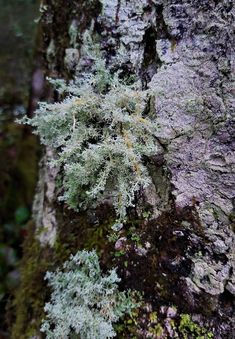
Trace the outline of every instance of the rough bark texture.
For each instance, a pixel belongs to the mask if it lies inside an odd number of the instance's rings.
[[[136,72],[144,86],[150,86],[157,96],[150,110],[160,127],[158,138],[163,150],[163,156],[159,156],[149,165],[155,185],[145,192],[138,202],[152,206],[152,217],[148,222],[140,221],[140,237],[151,244],[150,250],[143,256],[134,249],[130,250],[125,258],[135,267],[126,274],[122,259],[116,259],[124,286],[144,291],[146,301],[151,302],[154,309],[159,309],[163,305],[176,305],[180,312],[189,312],[203,325],[209,325],[217,338],[234,338],[233,316],[235,291],[234,182],[235,161],[234,154],[235,145],[233,116],[234,104],[234,6],[233,1],[191,0],[139,0],[130,1],[118,0],[97,2],[73,0],[66,7],[63,0],[46,0],[44,4],[41,22],[44,40],[45,60],[49,76],[70,78],[75,72],[83,33],[93,23],[94,31],[100,35],[101,45],[109,64],[115,64],[119,52],[123,57],[126,72]],[[48,151],[42,163],[38,191],[35,201],[35,214],[37,237],[40,241],[38,262],[51,261],[40,269],[42,281],[44,270],[56,265],[77,249],[96,247],[101,251],[104,265],[110,266],[110,247],[105,238],[113,218],[112,209],[108,206],[80,215],[70,212],[64,207],[57,205],[55,179],[58,174],[47,168],[45,159],[53,155]],[[30,325],[20,318],[20,307],[16,305],[17,315],[14,338],[25,338]],[[32,312],[25,317],[32,322],[39,322],[36,306],[25,304]],[[69,27],[75,21],[78,33],[75,45],[69,34]],[[30,260],[37,261],[32,252],[23,265],[23,271]],[[28,283],[23,275],[23,285]],[[18,300],[22,290],[18,291]],[[140,337],[145,337],[144,331]]]

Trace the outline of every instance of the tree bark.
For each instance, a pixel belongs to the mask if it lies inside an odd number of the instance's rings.
[[[151,87],[155,95],[155,100],[151,105],[151,113],[160,127],[158,139],[163,151],[162,156],[157,156],[149,166],[154,184],[138,198],[140,205],[147,205],[152,212],[147,221],[140,217],[137,210],[130,216],[130,220],[137,220],[137,231],[143,243],[149,242],[150,247],[144,256],[133,247],[121,258],[113,259],[122,278],[122,287],[143,291],[145,302],[163,318],[167,319],[164,306],[176,305],[178,317],[181,313],[189,313],[202,326],[209,328],[217,338],[234,338],[235,257],[234,250],[235,239],[234,234],[234,168],[235,164],[234,151],[235,146],[233,117],[234,105],[234,2],[229,0],[214,1],[210,0],[136,0],[132,1],[118,0],[87,1],[73,0],[65,4],[62,0],[45,0],[41,6],[41,25],[45,66],[50,77],[70,79],[75,75],[84,31],[92,28],[92,34],[99,36],[101,49],[105,53],[108,63],[115,65],[115,56],[121,51],[125,58],[125,65],[121,67],[127,73],[134,72],[141,81],[144,88]],[[58,169],[53,171],[47,166],[47,160],[53,156],[53,150],[47,149],[40,165],[40,176],[34,206],[35,224],[31,226],[24,248],[24,257],[22,265],[22,280],[15,301],[16,320],[12,332],[12,338],[41,338],[39,328],[43,313],[43,305],[49,294],[43,279],[46,271],[53,269],[78,250],[96,248],[101,255],[103,266],[112,266],[114,246],[107,241],[110,226],[115,218],[111,206],[106,206],[82,213],[72,212],[57,201],[56,179],[59,175]],[[162,339],[175,336],[162,325],[163,330]],[[75,42],[69,29],[72,23],[77,30]],[[139,334],[140,338],[147,338],[146,328]],[[125,270],[126,261],[129,266]]]

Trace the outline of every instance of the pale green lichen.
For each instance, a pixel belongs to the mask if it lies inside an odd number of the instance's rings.
[[[114,269],[105,275],[101,272],[98,257],[95,251],[90,252],[82,251],[71,257],[69,261],[64,264],[62,270],[58,270],[54,273],[47,273],[46,277],[52,289],[51,301],[45,305],[45,310],[47,314],[47,318],[43,323],[41,330],[46,333],[47,339],[52,338],[62,338],[99,339],[113,338],[116,334],[113,328],[113,323],[117,322],[125,313],[130,313],[133,308],[137,306],[128,292],[119,292],[117,283],[120,281]]]
[[[113,201],[118,217],[123,220],[126,215],[126,209],[134,205],[135,194],[142,188],[146,187],[152,182],[144,161],[148,157],[155,155],[158,151],[158,144],[156,138],[158,127],[147,115],[147,106],[151,91],[141,89],[141,84],[137,82],[131,84],[121,80],[118,73],[112,73],[106,66],[104,59],[100,58],[99,54],[96,50],[96,57],[90,54],[95,64],[89,73],[82,73],[74,82],[67,85],[62,81],[54,81],[55,86],[66,97],[63,101],[53,104],[41,103],[33,119],[25,121],[32,125],[40,136],[42,143],[56,149],[58,153],[56,164],[62,166],[64,174],[62,192],[60,199],[64,201],[72,208],[76,210],[87,208],[108,199]]]

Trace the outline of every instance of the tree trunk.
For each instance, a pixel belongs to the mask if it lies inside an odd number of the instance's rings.
[[[138,234],[142,246],[135,243],[120,257],[113,255],[116,246],[106,240],[115,219],[112,206],[106,205],[80,213],[75,213],[57,201],[56,181],[60,174],[57,169],[51,170],[46,162],[53,157],[53,150],[47,148],[40,164],[40,176],[34,206],[35,224],[31,225],[24,247],[24,255],[21,272],[22,280],[14,302],[16,320],[12,330],[12,338],[41,338],[39,328],[43,315],[43,305],[50,295],[43,277],[47,270],[53,270],[72,254],[84,248],[97,250],[105,267],[117,266],[122,280],[122,288],[129,288],[143,292],[146,308],[142,313],[146,324],[139,316],[136,326],[136,338],[175,338],[172,321],[179,322],[183,314],[190,314],[199,325],[214,333],[215,338],[234,338],[233,326],[235,286],[234,223],[234,151],[235,141],[233,137],[234,127],[232,117],[234,106],[234,5],[232,0],[166,0],[114,0],[90,1],[74,0],[67,2],[60,0],[45,0],[41,6],[41,34],[43,38],[42,48],[48,77],[70,79],[75,75],[85,30],[90,30],[94,36],[98,34],[101,50],[105,53],[108,65],[119,68],[115,56],[120,52],[126,60],[120,67],[128,74],[134,72],[141,81],[144,88],[150,87],[154,93],[155,99],[150,105],[151,113],[159,127],[158,141],[162,149],[162,154],[155,157],[148,165],[154,184],[139,195],[137,205],[152,211],[144,219],[138,210],[130,212],[130,223]],[[148,337],[148,327],[152,325],[146,320],[151,312],[158,313],[160,333]],[[127,327],[118,337],[132,338]],[[177,314],[172,317],[169,313],[173,304],[177,309]],[[144,254],[137,249],[146,249]]]

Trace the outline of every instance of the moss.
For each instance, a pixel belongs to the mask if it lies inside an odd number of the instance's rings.
[[[155,338],[156,336],[157,338],[160,337],[161,339],[162,334],[163,336],[164,331],[163,327],[159,324],[155,325],[154,327],[150,328],[149,332],[153,334]]]
[[[185,229],[180,220],[187,220],[197,230],[196,220],[190,219],[190,215],[186,216],[175,215],[173,211],[167,213],[163,213],[157,220],[137,220],[128,223],[118,232],[119,238],[123,237],[127,239],[125,246],[125,252],[123,256],[115,257],[114,260],[117,266],[123,282],[123,286],[141,291],[145,294],[146,301],[151,302],[156,307],[169,303],[172,304],[181,305],[185,312],[190,311],[191,306],[186,298],[182,293],[182,289],[180,277],[185,276],[187,277],[191,270],[191,265],[190,254],[194,252],[194,245],[191,241],[190,235],[195,230]],[[137,249],[144,246],[149,243],[146,255],[138,255]],[[186,252],[188,255],[183,262],[176,260],[184,256]],[[178,231],[182,234],[180,240],[177,236]],[[117,241],[116,233],[111,239]],[[195,303],[195,308],[200,306]]]
[[[114,211],[108,206],[102,206],[95,211],[89,213],[79,214],[57,206],[57,218],[58,226],[56,243],[53,249],[41,248],[39,242],[34,239],[35,231],[32,225],[24,246],[24,259],[22,265],[22,281],[14,303],[17,316],[11,338],[25,338],[25,333],[38,333],[41,321],[44,315],[43,308],[45,302],[48,298],[49,289],[43,279],[47,270],[52,271],[66,260],[69,256],[84,248],[88,250],[95,247],[100,254],[102,268],[108,268],[112,265],[118,267],[118,274],[122,278],[121,289],[135,289],[143,292],[144,302],[150,302],[155,310],[162,305],[174,302],[177,305],[184,306],[184,301],[178,291],[178,278],[186,268],[185,263],[177,268],[167,266],[170,259],[182,254],[189,245],[189,233],[179,242],[172,232],[181,228],[181,223],[168,214],[154,221],[132,220],[128,225],[124,225],[120,232],[125,236],[130,245],[122,257],[115,257],[113,250],[114,244],[107,241],[107,237],[110,233],[114,218]],[[128,337],[132,338],[139,337],[136,333],[142,320],[144,312],[140,309],[135,311],[130,317],[126,317],[122,323],[118,324],[116,329],[120,338]],[[210,339],[210,335],[205,332],[197,325],[192,322],[190,316],[183,316],[172,323],[172,328],[181,331],[182,338],[188,338],[182,335],[197,335],[199,339]],[[163,325],[161,317],[156,311],[148,313],[146,318],[151,324],[151,330],[154,335],[160,335]],[[151,244],[149,251],[145,257],[138,256],[134,250],[137,243],[147,242]],[[159,297],[154,298],[155,294]],[[173,299],[173,291],[175,296]]]
[[[190,307],[182,294],[180,294],[179,276],[187,275],[192,263],[185,261],[177,266],[169,264],[174,260],[185,253],[185,248],[194,250],[190,242],[190,230],[186,228],[180,242],[175,235],[175,230],[182,230],[182,225],[179,216],[175,217],[172,213],[163,215],[155,221],[139,220],[133,215],[132,220],[120,230],[119,236],[125,236],[129,245],[122,256],[115,256],[114,244],[106,239],[111,232],[111,226],[114,222],[114,212],[107,204],[87,213],[79,214],[60,205],[56,206],[58,227],[56,243],[53,249],[41,249],[39,244],[33,237],[33,230],[29,233],[28,238],[24,246],[25,250],[24,260],[22,264],[22,282],[15,301],[17,317],[14,328],[13,338],[23,338],[23,334],[29,331],[38,331],[43,315],[43,306],[48,297],[43,279],[47,270],[53,271],[58,266],[62,264],[70,255],[80,250],[95,248],[100,254],[102,268],[109,269],[110,265],[118,267],[118,275],[122,278],[121,289],[129,289],[141,291],[145,302],[150,302],[154,309],[158,309],[161,305],[174,303],[181,306],[181,312],[189,312]],[[133,316],[118,325],[121,334],[131,333],[130,339],[136,335],[136,323],[141,322],[141,310],[137,316]],[[139,256],[136,252],[136,246],[147,241],[151,245],[145,256]],[[153,312],[151,316],[152,330],[160,333],[161,329],[158,325],[162,320]],[[200,331],[195,327],[187,327],[187,324],[182,322],[181,327],[182,331],[191,330]],[[190,221],[190,218],[184,215],[182,219]],[[159,321],[155,322],[155,315]],[[201,303],[197,306],[201,308]]]
[[[117,334],[117,338],[122,339],[124,339],[129,338],[134,339],[138,337],[137,333],[139,320],[140,318],[141,313],[141,309],[139,308],[135,308],[137,309],[132,310],[131,314],[127,315],[122,321],[114,325],[114,328]],[[140,300],[138,299],[137,301],[139,302]]]
[[[140,338],[144,337],[153,338],[169,338],[192,339],[210,339],[214,338],[213,333],[195,323],[189,314],[181,314],[177,315],[177,311],[175,307],[171,306],[172,309],[175,309],[176,313],[172,318],[167,317],[167,315],[164,311],[162,306],[158,311],[152,309],[151,304],[146,304],[142,302],[139,308],[135,309],[130,315],[126,316],[122,322],[115,325],[115,330],[117,331],[119,339],[130,338]],[[167,310],[167,307],[164,308]]]
[[[189,314],[181,314],[180,319],[179,327],[178,328],[179,332],[183,339],[193,338],[198,339],[210,339],[214,337],[212,332],[209,332],[205,329],[199,326],[199,325],[192,321],[192,320]]]
[[[64,243],[60,243],[58,239],[54,248],[46,247],[42,247],[35,236],[36,233],[34,224],[31,221],[28,226],[28,233],[25,241],[23,245],[24,250],[22,263],[20,268],[21,278],[20,286],[16,292],[11,311],[15,316],[15,320],[10,320],[13,325],[11,333],[11,339],[24,339],[35,335],[39,336],[42,319],[44,318],[44,307],[45,303],[49,298],[50,291],[44,278],[47,271],[53,271],[67,259],[71,253]]]
[[[98,253],[102,251],[102,249],[106,246],[107,240],[107,235],[110,229],[111,225],[109,222],[100,225],[93,229],[88,229],[87,238],[86,243],[85,241],[84,247],[88,250],[95,249],[99,252]]]
[[[47,270],[52,267],[51,261],[47,261],[46,258],[49,255],[50,249],[46,248],[42,249],[39,243],[34,236],[34,226],[30,223],[28,230],[28,235],[24,244],[24,255],[21,267],[21,282],[13,303],[13,307],[15,311],[16,317],[12,330],[11,337],[14,338],[24,339],[29,337],[38,333],[41,321],[44,315],[43,309],[47,291],[45,288],[44,275]]]
[[[114,221],[114,211],[108,206],[104,205],[92,212],[89,216],[85,213],[78,213],[65,209],[57,209],[57,223],[58,221],[57,240],[55,246],[55,250],[58,256],[61,258],[67,259],[70,254],[74,254],[79,250],[85,249],[88,250],[95,249],[98,254],[102,256],[104,262],[108,262],[108,258],[110,257],[111,245],[108,241],[107,238]]]

